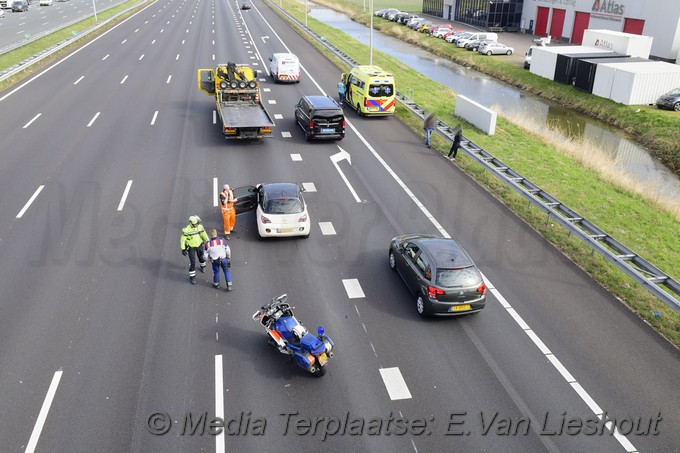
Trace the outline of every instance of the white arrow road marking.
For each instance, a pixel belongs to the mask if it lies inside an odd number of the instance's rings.
[[[40,411],[30,438],[24,453],[33,453],[36,447],[43,427],[50,409],[52,402],[57,390],[63,371],[60,370],[55,373]]]
[[[343,279],[342,282],[344,286],[348,296],[348,298],[365,298],[365,295],[358,280],[359,279]]]
[[[264,44],[266,44],[266,39],[269,39],[269,36],[262,36],[261,38]]]
[[[360,203],[361,201],[357,194],[340,168],[338,162],[344,159],[346,159],[351,166],[351,161],[350,154],[343,149],[339,146],[338,147],[341,151],[329,157],[330,158],[340,175],[352,194],[356,202]]]
[[[37,197],[44,187],[44,185],[42,185],[38,187],[38,188],[31,198],[28,201],[17,215],[16,218],[21,218],[26,211]]]
[[[389,394],[391,400],[411,399],[412,397],[405,382],[401,373],[400,372],[398,367],[391,368],[383,368],[379,369],[381,376]]]

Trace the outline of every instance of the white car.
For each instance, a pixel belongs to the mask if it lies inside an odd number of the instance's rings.
[[[457,39],[470,37],[473,34],[469,33],[455,33],[445,38],[446,41],[450,43],[455,43]]]
[[[51,6],[53,4],[53,0],[40,0],[39,5],[40,6]]]
[[[310,235],[311,223],[306,204],[302,195],[303,190],[293,183],[271,183],[254,186],[245,186],[234,188],[235,201],[234,206],[237,214],[253,210],[256,210],[256,220],[259,239],[270,237],[280,237],[301,236],[307,239]]]
[[[510,55],[514,52],[513,48],[497,42],[489,42],[479,46],[478,52],[482,54],[489,55],[493,55],[491,54],[497,55],[501,54]]]
[[[452,29],[449,27],[441,27],[436,29],[432,32],[432,36],[438,38],[443,38],[444,35],[452,32]]]

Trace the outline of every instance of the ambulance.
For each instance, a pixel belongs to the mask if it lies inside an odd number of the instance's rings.
[[[396,94],[394,78],[392,74],[384,71],[379,66],[370,66],[365,65],[355,67],[348,73],[343,73],[341,77],[346,88],[344,102],[356,110],[360,115],[373,116],[378,116],[393,115],[395,111]]]

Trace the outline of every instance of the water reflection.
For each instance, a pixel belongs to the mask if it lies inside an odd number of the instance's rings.
[[[391,37],[374,32],[373,37],[373,47],[396,58],[416,69],[424,75],[487,107],[493,106],[503,114],[509,116],[519,116],[530,119],[539,124],[547,124],[562,132],[567,137],[584,139],[595,144],[613,158],[620,170],[639,181],[663,188],[664,196],[670,199],[680,200],[680,179],[654,158],[643,148],[622,136],[620,132],[602,122],[548,103],[478,72],[471,70],[447,60],[432,55],[420,48]],[[310,16],[345,33],[364,44],[369,43],[369,28],[352,21],[345,15],[319,5],[312,5]],[[408,95],[412,91],[411,87],[399,85],[399,90]]]

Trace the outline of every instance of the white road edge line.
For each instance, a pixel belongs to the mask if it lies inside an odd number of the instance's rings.
[[[41,116],[41,113],[38,113],[37,115],[33,117],[30,121],[23,126],[23,130],[24,129],[28,128],[31,124]]]
[[[448,233],[430,213],[383,159],[353,125],[349,120],[346,120],[347,125],[353,130],[368,149],[394,179],[430,220],[442,235],[447,238],[451,237]],[[495,290],[491,293],[500,296],[501,305],[508,311],[512,309],[514,313],[513,318],[525,332],[533,332],[506,300],[500,294],[499,290]],[[630,441],[623,435],[622,435],[614,428],[615,437],[628,453],[638,452]],[[287,52],[292,53],[288,47],[256,7],[257,12],[286,50]],[[327,95],[324,91],[303,65],[300,65],[301,69],[323,95]],[[579,385],[582,393],[576,392],[586,404],[590,406],[589,401],[595,404],[594,400],[588,396],[588,399],[582,397],[588,393]],[[569,382],[573,388],[579,383],[575,382]],[[484,280],[488,281],[484,275]],[[562,366],[565,372],[567,370]],[[534,339],[527,334],[532,340]]]
[[[32,196],[17,215],[16,218],[21,218],[26,211],[44,188],[44,185],[40,185],[33,195]]]
[[[122,196],[118,206],[117,211],[122,211],[133,182],[133,180],[128,180],[127,184],[125,188]]]
[[[44,401],[35,424],[30,438],[24,453],[33,453],[37,445],[42,430],[58,387],[63,371],[60,370],[55,372]]]
[[[224,420],[224,407],[223,384],[223,374],[222,355],[215,355],[215,415],[219,420]],[[224,430],[223,428],[220,433],[215,436],[216,444],[216,453],[225,453],[225,446],[226,448]]]

